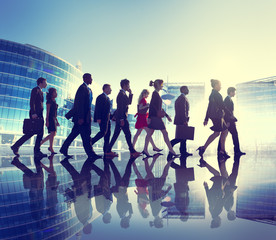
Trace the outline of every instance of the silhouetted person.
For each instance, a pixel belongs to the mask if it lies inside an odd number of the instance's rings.
[[[57,91],[55,88],[49,88],[49,89],[46,95],[47,102],[46,103],[47,110],[46,117],[46,124],[45,124],[48,129],[48,133],[50,134],[41,141],[41,145],[45,143],[45,142],[49,140],[49,146],[48,150],[52,153],[50,154],[56,154],[56,152],[54,152],[53,146],[54,138],[56,135],[57,130],[57,126],[61,126],[60,125],[57,119],[57,114],[58,104],[56,103]]]
[[[117,101],[117,109],[115,114],[116,123],[114,133],[113,135],[110,143],[108,152],[111,152],[112,148],[120,134],[121,130],[123,130],[129,148],[130,154],[134,156],[138,156],[140,153],[136,152],[136,151],[133,146],[131,140],[131,134],[127,117],[128,115],[128,107],[132,102],[133,95],[131,90],[130,87],[130,83],[128,79],[124,79],[120,81],[121,89],[117,96],[116,103]],[[126,92],[129,92],[129,96],[127,96]]]
[[[122,178],[117,168],[112,160],[110,161],[110,165],[114,175],[116,185],[111,188],[113,193],[117,200],[117,204],[116,207],[119,217],[120,215],[121,220],[120,224],[122,228],[128,228],[130,224],[130,220],[132,216],[133,212],[132,205],[129,201],[127,190],[129,184],[131,173],[131,166],[137,157],[131,157],[128,162],[123,176]]]
[[[94,196],[96,208],[98,212],[102,214],[102,219],[105,224],[107,224],[111,222],[111,213],[109,212],[113,199],[111,188],[111,176],[109,162],[107,162],[112,160],[109,157],[108,160],[104,157],[104,170],[101,169],[94,164],[93,164],[92,168],[100,177],[100,179],[97,185],[94,185]]]
[[[42,89],[47,87],[47,80],[41,77],[37,79],[37,87],[33,88],[31,92],[30,103],[30,109],[29,113],[30,119],[43,119],[43,103],[44,99]],[[40,151],[40,147],[41,141],[43,137],[43,130],[44,132],[43,126],[41,130],[37,135],[36,140],[34,148],[34,154],[36,158],[42,157],[46,157],[48,156]],[[18,154],[19,149],[25,142],[31,138],[34,134],[24,134],[11,148],[14,154],[19,156],[19,152]]]
[[[180,89],[181,95],[176,99],[175,104],[175,114],[174,123],[176,126],[180,125],[184,125],[188,126],[189,116],[189,102],[186,96],[189,92],[189,90],[187,86],[182,86]],[[172,147],[176,144],[180,142],[180,151],[181,155],[186,156],[191,156],[192,154],[187,152],[186,143],[186,139],[182,140],[183,139],[172,139],[171,142]]]
[[[99,124],[100,130],[91,140],[91,144],[93,145],[95,143],[103,137],[104,137],[104,142],[103,151],[105,155],[112,156],[116,154],[110,151],[109,150],[109,145],[111,130],[110,131],[111,127],[110,119],[112,106],[111,107],[111,102],[108,96],[111,92],[111,86],[108,84],[104,84],[103,87],[103,93],[98,96],[96,100],[95,110],[94,115],[94,122],[96,122]]]
[[[80,172],[80,173],[68,162],[69,156],[60,162],[64,168],[68,171],[71,176],[73,180],[73,184],[72,189],[67,189],[66,194],[73,200],[75,212],[78,219],[83,225],[83,232],[86,234],[90,234],[92,230],[92,225],[90,221],[92,217],[91,190],[92,192],[91,177],[91,173],[93,162],[92,158],[88,158],[84,163]]]
[[[154,81],[150,81],[150,86],[154,86],[155,90],[152,94],[152,98],[150,103],[149,112],[149,118],[148,116],[149,122],[148,126],[149,130],[146,136],[144,148],[142,153],[146,155],[147,156],[151,156],[148,152],[148,145],[151,138],[155,130],[160,130],[162,133],[165,142],[169,149],[170,154],[173,158],[178,156],[173,149],[171,145],[165,125],[163,121],[162,122],[162,118],[166,116],[167,118],[171,123],[171,119],[162,108],[162,100],[159,94],[159,90],[163,89],[163,80],[161,79],[157,79]]]
[[[221,83],[219,80],[211,79],[211,85],[213,89],[209,97],[209,102],[204,122],[204,126],[206,126],[210,117],[211,121],[212,119],[213,125],[211,128],[214,132],[215,133],[211,134],[205,143],[204,146],[200,146],[197,150],[199,150],[199,155],[202,157],[204,153],[209,145],[211,143],[219,136],[221,136],[220,140],[221,146],[221,148],[218,154],[219,154],[219,159],[222,160],[228,158],[229,158],[225,150],[225,142],[228,132],[226,124],[224,120],[224,115],[227,110],[224,105],[222,97],[220,93],[219,92],[221,89]]]
[[[242,152],[241,153],[240,147],[237,129],[236,126],[236,122],[237,120],[233,113],[234,111],[234,104],[231,98],[235,96],[236,89],[234,87],[230,87],[227,89],[227,93],[228,95],[224,100],[224,106],[229,110],[225,112],[225,116],[224,118],[228,127],[228,131],[231,133],[234,146],[234,150],[235,154],[245,155],[244,154],[246,153]],[[220,151],[220,142],[219,140],[218,151]]]
[[[148,113],[149,105],[146,100],[147,97],[148,99],[149,91],[146,89],[144,89],[141,93],[138,100],[137,112],[135,116],[136,117],[137,116],[135,127],[137,130],[137,131],[133,138],[133,146],[134,148],[137,141],[137,140],[143,130],[144,130],[147,132],[149,131],[148,126],[147,119],[148,121]],[[149,139],[151,140],[149,140],[153,148],[153,151],[159,152],[163,150],[161,149],[159,149],[155,144],[152,138]]]
[[[91,121],[92,117],[91,112],[91,106],[93,97],[91,89],[87,86],[92,83],[92,75],[86,72],[83,76],[83,83],[78,89],[75,97],[73,109],[72,109],[67,113],[67,117],[69,118],[73,117],[72,121],[75,122],[71,132],[67,138],[64,142],[60,150],[60,152],[66,156],[68,156],[68,149],[70,145],[80,133],[82,140],[84,149],[86,153],[89,158],[94,158],[96,154],[93,150],[90,140],[91,130]]]

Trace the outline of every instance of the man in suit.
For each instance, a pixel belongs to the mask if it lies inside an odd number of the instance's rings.
[[[91,144],[93,145],[95,143],[103,137],[104,137],[104,143],[103,150],[105,155],[109,155],[111,156],[116,155],[116,154],[112,152],[108,152],[110,136],[111,133],[110,128],[111,130],[110,116],[110,112],[112,108],[112,104],[108,96],[111,92],[112,90],[110,85],[108,84],[104,84],[103,87],[103,93],[98,96],[96,100],[95,110],[94,115],[94,122],[96,122],[99,124],[100,130],[91,140]]]
[[[43,121],[43,101],[44,101],[42,89],[47,87],[47,80],[41,77],[37,79],[37,85],[36,87],[32,89],[31,93],[30,104],[30,110],[29,115],[31,119],[42,119]],[[21,145],[22,145],[34,135],[35,134],[24,134],[11,148],[14,154],[19,156],[18,152]],[[35,157],[47,157],[47,155],[42,153],[40,150],[40,143],[43,137],[43,128],[42,128],[40,133],[37,134],[36,140],[34,148],[34,153]]]
[[[70,145],[80,133],[85,151],[89,158],[99,157],[93,150],[90,140],[92,115],[91,114],[91,106],[93,97],[92,92],[88,85],[92,84],[92,77],[90,73],[85,73],[83,76],[83,83],[78,89],[75,96],[74,105],[72,110],[70,110],[71,115],[73,118],[74,125],[71,132],[67,138],[64,142],[60,150],[60,152],[66,156],[68,156],[68,149]]]
[[[128,111],[128,107],[132,102],[133,95],[131,90],[130,87],[130,83],[128,79],[124,79],[120,81],[121,89],[117,96],[116,103],[117,101],[117,109],[114,117],[116,118],[116,124],[113,136],[109,145],[108,153],[109,152],[110,152],[120,133],[122,129],[123,130],[129,149],[130,152],[132,156],[136,156],[140,155],[134,148],[131,141],[131,133],[129,127],[129,123],[127,119]],[[129,92],[129,96],[127,96],[126,92]]]
[[[228,95],[224,100],[224,104],[226,109],[224,119],[228,127],[228,131],[231,133],[234,146],[234,150],[235,154],[240,155],[245,155],[245,153],[243,152],[241,152],[239,142],[238,133],[236,127],[236,122],[237,120],[235,116],[234,118],[234,104],[232,100],[232,98],[233,96],[234,98],[236,89],[234,87],[230,87],[227,89],[227,93]],[[219,140],[218,151],[220,151],[220,142]]]
[[[189,116],[189,103],[187,98],[186,95],[188,95],[189,91],[188,87],[186,86],[182,86],[180,89],[181,95],[176,99],[175,104],[175,113],[174,124],[177,125],[184,125],[188,126]],[[186,139],[182,140],[183,139],[174,139],[170,141],[172,146],[180,142],[180,152],[182,156],[192,156],[192,154],[187,152],[186,147]]]

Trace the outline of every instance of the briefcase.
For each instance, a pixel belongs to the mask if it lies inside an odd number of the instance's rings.
[[[23,133],[26,134],[38,134],[42,132],[43,130],[44,120],[40,118],[41,119],[24,119],[23,128]]]
[[[175,138],[178,139],[183,139],[183,140],[185,139],[194,140],[194,130],[195,128],[190,126],[182,125],[177,125],[176,127]]]

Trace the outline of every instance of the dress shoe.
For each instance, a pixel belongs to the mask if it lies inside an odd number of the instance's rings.
[[[18,150],[19,152],[19,148],[17,148],[13,146],[11,146],[11,150],[13,151],[14,155],[20,156]]]
[[[204,146],[201,146],[196,150],[199,151],[199,155],[202,157],[205,151]]]
[[[64,155],[64,156],[69,158],[73,158],[73,155],[68,155],[68,152],[66,151],[62,151],[64,150],[60,149],[60,153]]]
[[[247,153],[239,151],[234,153],[236,154],[234,155],[241,155],[239,156],[243,155],[247,155],[245,154]]]
[[[47,154],[45,154],[40,151],[39,152],[35,152],[34,155],[35,158],[42,158],[40,159],[47,157]]]
[[[186,152],[186,153],[180,155],[182,155],[186,157],[193,156],[193,154],[191,153]]]
[[[130,153],[131,157],[135,157],[135,158],[141,155],[141,153],[139,152],[135,152],[137,151]]]
[[[114,152],[107,152],[103,154],[107,157],[118,157],[118,154]]]
[[[102,157],[102,156],[95,153],[93,153],[87,157],[90,159],[97,160],[97,159],[101,159]]]

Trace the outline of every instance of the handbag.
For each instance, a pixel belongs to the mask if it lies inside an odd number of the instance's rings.
[[[194,140],[194,132],[195,128],[190,126],[182,125],[176,125],[176,129],[175,136],[176,139],[181,139],[186,140],[184,139]]]
[[[23,133],[26,134],[38,134],[42,132],[43,132],[43,130],[44,120],[41,118],[37,118],[39,119],[24,119],[23,128]]]

